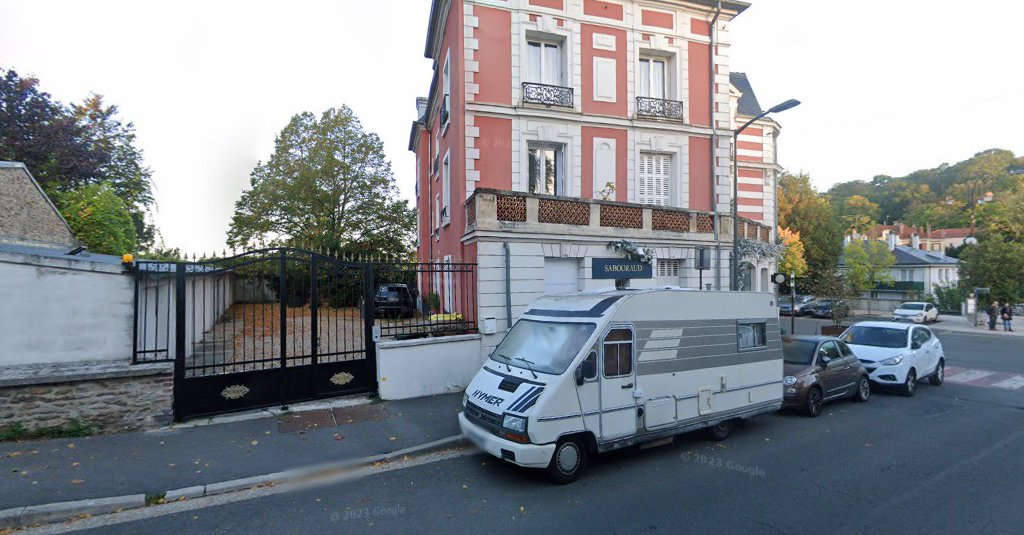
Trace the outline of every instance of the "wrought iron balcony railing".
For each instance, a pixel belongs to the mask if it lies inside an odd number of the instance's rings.
[[[442,125],[447,124],[449,119],[449,105],[450,95],[444,95],[441,101],[440,106],[440,121]]]
[[[637,97],[637,109],[636,114],[639,116],[682,120],[684,116],[684,102],[671,100],[646,97]]]
[[[571,108],[574,106],[573,88],[556,86],[536,83],[525,82],[522,84],[523,98],[523,102],[538,104]]]

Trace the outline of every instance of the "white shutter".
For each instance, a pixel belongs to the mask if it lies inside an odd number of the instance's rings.
[[[647,204],[661,206],[669,206],[670,193],[670,163],[671,159],[670,155],[648,154],[640,154],[638,200],[640,204]]]

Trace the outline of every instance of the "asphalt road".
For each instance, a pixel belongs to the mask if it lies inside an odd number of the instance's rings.
[[[1019,477],[1024,470],[1024,392],[947,383],[937,388],[923,383],[912,399],[877,392],[866,405],[845,401],[829,404],[817,420],[786,412],[748,420],[724,443],[709,442],[691,434],[678,437],[673,444],[641,451],[634,449],[598,457],[580,481],[568,486],[551,486],[540,472],[520,469],[480,453],[370,476],[360,480],[98,528],[88,533],[160,534],[201,533],[518,533],[528,532],[637,533],[1019,533],[1024,522],[1024,488]],[[940,334],[952,364],[1022,371],[1019,339]]]

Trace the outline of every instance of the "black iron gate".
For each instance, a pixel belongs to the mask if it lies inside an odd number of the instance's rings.
[[[174,413],[177,420],[192,417],[377,390],[373,335],[374,301],[374,273],[372,265],[348,262],[300,249],[277,248],[254,251],[231,257],[189,262],[140,261],[136,265],[134,356],[136,363],[169,360],[175,362]]]

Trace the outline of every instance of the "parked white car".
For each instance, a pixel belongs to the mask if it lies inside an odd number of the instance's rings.
[[[918,302],[908,302],[902,304],[893,311],[892,321],[911,321],[915,323],[925,323],[938,321],[938,309],[932,303]]]
[[[924,326],[894,322],[869,321],[856,323],[845,331],[839,338],[850,346],[869,374],[869,380],[878,385],[898,387],[904,396],[914,396],[918,380],[928,378],[931,385],[940,386],[944,380],[945,357],[941,342],[930,329]]]

